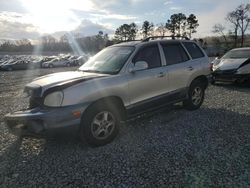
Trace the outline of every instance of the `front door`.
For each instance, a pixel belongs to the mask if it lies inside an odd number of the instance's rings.
[[[144,70],[137,71],[133,73],[128,73],[128,83],[130,103],[130,107],[150,108],[157,104],[157,100],[160,96],[165,94],[167,85],[168,79],[167,71],[162,66],[161,58],[159,50],[158,44],[153,44],[151,45],[145,46],[139,50],[133,59],[131,63],[133,64],[139,61],[144,61],[148,63],[148,68]],[[148,109],[143,109],[146,110]]]

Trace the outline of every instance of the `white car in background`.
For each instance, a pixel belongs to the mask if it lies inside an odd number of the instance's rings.
[[[42,66],[44,68],[48,68],[59,67],[70,66],[70,64],[68,60],[67,59],[63,59],[57,58],[55,59],[54,59],[50,61],[43,63]]]
[[[245,81],[250,80],[250,47],[245,47],[247,48],[237,48],[233,49],[225,54],[224,56],[220,58],[216,58],[212,63],[213,68],[212,66],[213,71],[212,76],[213,74],[212,83],[214,83],[217,81],[222,81],[237,82],[241,83]]]
[[[81,55],[83,56],[79,56],[75,61],[76,61],[78,65],[83,65],[89,58],[89,56],[87,55]]]

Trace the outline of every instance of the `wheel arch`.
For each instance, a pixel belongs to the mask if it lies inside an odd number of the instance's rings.
[[[84,113],[85,115],[87,111],[88,111],[93,107],[97,105],[102,105],[107,106],[118,111],[122,120],[125,120],[127,116],[126,109],[124,105],[123,101],[120,97],[116,96],[110,96],[108,97],[101,98],[93,102],[89,105],[85,111],[82,116],[82,120],[84,117]]]
[[[208,82],[209,84],[208,79],[205,75],[201,75],[196,77],[191,81],[191,82],[189,86],[189,88],[194,81],[199,81],[203,83],[204,83],[205,89],[208,87]]]

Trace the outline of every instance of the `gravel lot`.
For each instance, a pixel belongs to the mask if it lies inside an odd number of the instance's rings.
[[[204,104],[201,109],[191,112],[182,109],[180,105],[171,106],[160,112],[156,112],[128,122],[122,127],[119,136],[110,144],[97,148],[92,148],[84,143],[80,143],[78,139],[69,133],[61,133],[56,136],[44,138],[26,138],[21,140],[9,133],[3,122],[4,114],[24,107],[25,102],[21,99],[23,86],[35,77],[49,73],[76,68],[60,68],[29,71],[0,72],[0,106],[0,187],[83,187],[87,186],[94,187],[250,187],[250,85],[239,86],[227,84],[211,86],[207,90]]]

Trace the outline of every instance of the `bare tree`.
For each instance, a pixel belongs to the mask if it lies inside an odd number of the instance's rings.
[[[243,46],[244,42],[244,37],[245,33],[248,28],[250,21],[249,12],[250,14],[250,4],[246,4],[246,5],[243,4],[239,6],[238,7],[236,10],[236,16],[238,17],[239,21],[239,26],[241,33],[241,47]]]
[[[224,32],[225,31],[225,27],[221,24],[215,24],[213,27],[213,28],[212,32],[215,33],[219,34],[223,37],[225,41],[227,46],[228,46],[227,40],[226,36]]]
[[[234,28],[234,47],[237,47],[238,34],[239,26],[239,17],[237,16],[237,12],[235,11],[231,11],[233,12],[229,12],[226,18],[226,20],[233,24]]]

